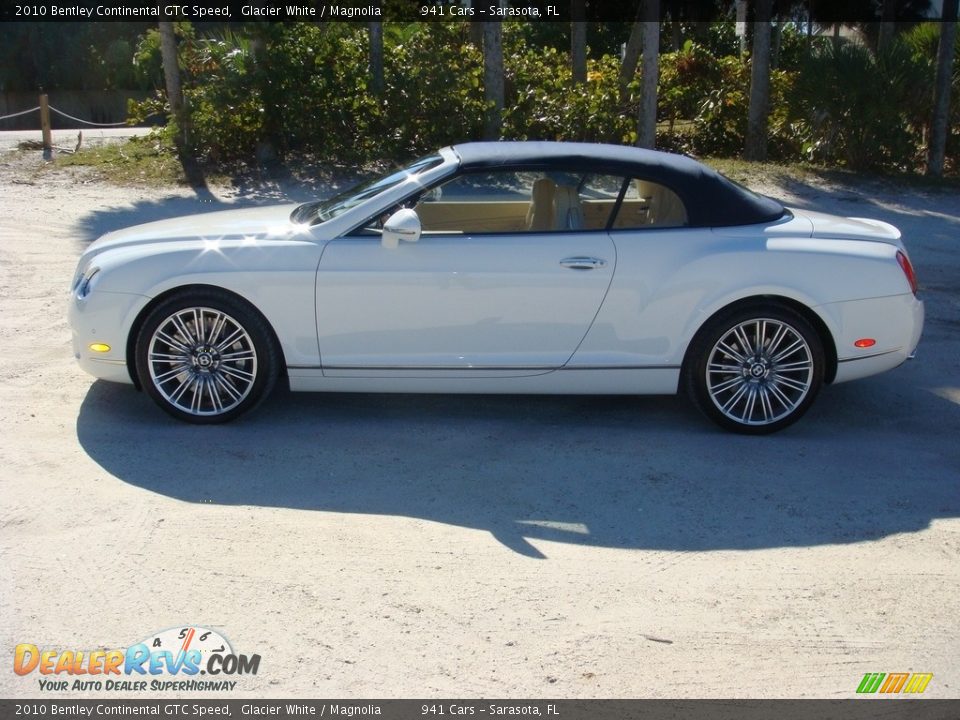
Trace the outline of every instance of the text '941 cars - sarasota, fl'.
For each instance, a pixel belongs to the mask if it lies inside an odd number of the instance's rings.
[[[798,420],[824,386],[894,369],[914,353],[925,317],[912,264],[897,229],[884,222],[792,209],[745,189],[691,158],[621,146],[541,142],[498,142],[455,145],[325,201],[210,213],[145,224],[105,235],[83,252],[73,284],[70,308],[74,353],[82,368],[98,378],[137,385],[176,418],[197,423],[226,422],[254,408],[283,377],[294,391],[454,393],[669,394],[685,390],[703,411],[723,427],[745,433],[772,433]]]

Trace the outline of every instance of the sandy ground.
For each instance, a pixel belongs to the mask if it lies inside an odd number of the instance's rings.
[[[92,128],[88,127],[51,131],[52,146],[72,149],[76,147],[78,140],[78,133],[82,132],[82,147],[89,147],[122,141],[130,137],[147,135],[152,128],[134,128],[130,127],[112,128]],[[0,153],[16,149],[21,142],[42,142],[42,134],[39,130],[0,131]]]
[[[67,288],[80,250],[102,232],[147,220],[281,196],[276,188],[198,195],[176,188],[128,189],[91,182],[83,171],[36,172],[37,156],[0,155],[0,426],[0,697],[39,696],[37,673],[20,678],[11,671],[13,647],[24,642],[64,650],[126,647],[166,628],[196,624],[218,629],[241,653],[262,655],[259,674],[240,677],[233,696],[392,697],[851,697],[865,672],[933,672],[926,696],[960,698],[960,251],[960,196],[888,185],[816,187],[792,181],[775,192],[796,205],[888,220],[903,230],[921,279],[929,319],[917,360],[881,377],[827,389],[801,424],[772,438],[743,438],[718,431],[681,398],[605,398],[274,395],[255,417],[228,426],[201,428],[175,423],[131,388],[94,381],[74,366],[65,317]]]

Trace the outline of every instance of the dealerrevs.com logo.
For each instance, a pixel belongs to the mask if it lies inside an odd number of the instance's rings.
[[[37,681],[41,691],[122,691],[126,692],[159,691],[232,691],[239,682],[232,677],[258,674],[260,654],[247,655],[235,653],[228,640],[216,631],[197,626],[189,626],[164,630],[124,649],[71,650],[50,649],[27,643],[18,644],[14,650],[13,669],[16,674],[22,676],[39,675]]]

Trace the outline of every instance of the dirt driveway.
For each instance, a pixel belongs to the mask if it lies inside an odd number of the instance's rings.
[[[960,696],[960,196],[882,185],[821,187],[790,182],[776,192],[796,205],[886,220],[902,228],[921,279],[929,317],[917,360],[884,376],[827,389],[801,424],[772,438],[743,438],[718,431],[680,398],[474,397],[276,394],[256,416],[227,426],[199,428],[173,422],[130,388],[92,381],[71,360],[65,294],[80,250],[100,233],[137,222],[220,207],[224,197],[171,188],[128,189],[86,181],[83,171],[35,173],[30,158],[0,154],[0,426],[0,649],[0,697],[37,697],[37,673],[21,678],[11,671],[12,648],[21,642],[62,649],[124,648],[169,628],[198,624],[221,631],[239,652],[262,656],[258,674],[239,677],[233,696],[389,697],[445,696],[550,697],[851,697],[865,672],[933,672],[926,696]]]

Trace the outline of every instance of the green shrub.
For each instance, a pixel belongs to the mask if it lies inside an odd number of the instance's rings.
[[[915,165],[918,158],[918,140],[913,126],[917,117],[929,115],[929,75],[904,44],[895,42],[877,56],[864,47],[850,43],[827,44],[812,54],[803,65],[794,85],[792,115],[803,141],[803,153],[811,160],[830,163],[842,163],[854,169],[904,169]]]
[[[282,24],[265,46],[259,86],[264,104],[266,139],[279,152],[303,150],[347,161],[365,158],[379,151],[378,132],[380,128],[381,104],[368,89],[367,50],[362,24],[326,27],[300,23]]]
[[[227,32],[215,37],[198,37],[190,23],[177,23],[178,47],[184,101],[189,125],[188,142],[199,160],[232,160],[253,157],[257,143],[263,134],[263,104],[258,89],[253,82],[253,61],[251,43],[241,35]],[[151,28],[142,38],[134,59],[140,73],[155,80],[161,64],[159,33]],[[170,114],[164,91],[158,91],[157,95],[141,103],[130,102],[131,118],[142,120],[153,115]],[[176,131],[171,118],[163,132],[171,138]]]
[[[694,119],[693,147],[697,154],[711,156],[738,156],[742,151],[745,144],[750,97],[751,65],[737,57],[729,56],[718,60],[719,76],[700,104]],[[795,78],[793,74],[783,70],[771,70],[770,77],[768,126],[768,150],[772,159],[791,159],[796,157],[800,148],[796,123],[790,119],[787,100]]]
[[[480,138],[485,110],[482,52],[471,40],[468,23],[386,24],[384,55],[384,89],[379,97],[371,91],[367,27],[360,23],[253,23],[206,38],[188,23],[177,23],[189,143],[197,158],[223,162],[249,161],[297,151],[351,164],[376,159],[410,157],[446,145]],[[938,38],[935,27],[921,25],[878,56],[854,44],[814,43],[812,54],[801,62],[807,39],[786,27],[780,48],[788,68],[771,71],[768,129],[770,157],[785,160],[806,159],[864,169],[914,168],[922,157],[932,98],[931,81]],[[589,58],[587,83],[573,85],[568,50],[535,44],[526,25],[503,24],[506,102],[502,138],[589,141],[634,144],[642,73],[620,88],[620,58],[612,53]],[[661,54],[658,111],[658,148],[714,156],[739,156],[744,146],[749,105],[750,64],[736,55],[717,56],[706,46],[688,40],[680,51]],[[140,77],[156,82],[160,65],[158,33],[151,29],[142,39],[135,58]],[[960,165],[960,88],[956,82],[947,167]],[[132,108],[141,117],[164,110],[163,93]],[[705,33],[705,43],[728,48],[734,36]]]
[[[681,51],[660,54],[660,73],[658,91],[658,119],[672,124],[679,120],[690,120],[697,116],[699,108],[705,97],[724,80],[724,70],[721,60],[716,57],[706,48],[688,40]]]
[[[636,138],[636,105],[631,96],[621,99],[619,85],[619,61],[608,55],[588,62],[588,80],[585,84],[573,85],[569,56],[552,48],[530,48],[522,45],[512,48],[506,72],[508,95],[502,133],[504,138],[522,140],[555,140],[624,143],[634,142]]]
[[[378,157],[409,156],[449,143],[478,138],[483,116],[482,58],[478,49],[465,43],[466,26],[458,23],[423,23],[398,34],[400,42],[385,44],[385,88],[381,98],[370,92],[368,36],[364,24],[266,23],[248,27],[244,35],[228,32],[212,37],[197,37],[194,29],[185,24],[177,28],[181,36],[179,48],[184,96],[190,123],[190,142],[198,158],[215,161],[238,161],[299,150],[351,163]],[[138,59],[145,72],[152,72],[159,60],[158,34],[154,30],[142,39]],[[135,107],[141,118],[161,108],[155,99]]]
[[[468,42],[466,23],[419,23],[405,41],[385,48],[385,101],[381,130],[381,153],[392,157],[417,155],[451,143],[480,138],[486,106],[484,98],[482,55],[480,49]]]
[[[929,79],[928,84],[930,99],[932,104],[933,91],[941,28],[940,23],[920,23],[902,36],[903,43],[909,48],[915,62],[919,64]],[[947,170],[960,171],[960,43],[955,43],[953,61],[950,111],[946,151]],[[930,114],[913,117],[913,124],[924,133],[929,130]],[[926,104],[917,110],[921,112],[930,109]]]

